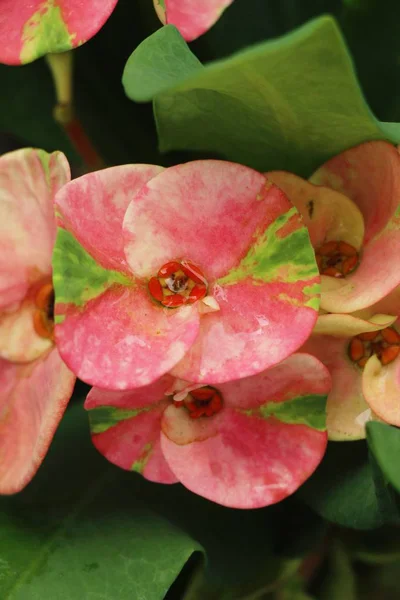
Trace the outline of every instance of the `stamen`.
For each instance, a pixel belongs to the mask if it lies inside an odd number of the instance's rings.
[[[369,332],[363,333],[351,339],[348,349],[348,353],[351,360],[361,368],[363,368],[371,356],[375,355],[383,365],[391,364],[400,354],[400,335],[398,331],[391,326],[380,331]]]
[[[149,278],[148,287],[149,292],[153,299],[168,308],[176,308],[185,305],[194,303],[203,298],[207,295],[208,284],[206,279],[199,267],[186,260],[179,261],[171,261],[162,266],[159,270],[156,277]]]
[[[223,401],[221,393],[216,389],[209,386],[195,389],[189,392],[182,402],[174,402],[175,407],[179,408],[184,407],[188,410],[190,418],[196,419],[202,417],[210,417],[219,412],[223,406]]]
[[[54,290],[51,283],[46,283],[39,289],[35,297],[35,304],[36,308],[33,314],[33,323],[36,333],[41,337],[48,339],[53,339],[54,331]]]
[[[316,253],[316,259],[320,274],[337,278],[341,278],[345,277],[354,271],[357,267],[359,263],[359,255],[357,249],[346,242],[342,241],[330,241],[323,244]]]

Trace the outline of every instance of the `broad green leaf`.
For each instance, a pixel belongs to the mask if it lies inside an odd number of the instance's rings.
[[[201,551],[201,547],[186,533],[146,506],[138,496],[138,477],[128,477],[102,459],[91,446],[88,431],[87,417],[80,404],[69,410],[55,438],[53,447],[37,477],[27,489],[15,498],[2,498],[0,502],[0,597],[5,600],[79,599],[148,600],[161,600],[193,552]]]
[[[367,425],[367,439],[369,447],[383,473],[389,482],[400,492],[400,429],[383,423],[374,422]]]
[[[393,520],[392,510],[387,515],[383,510],[382,504],[378,502],[379,491],[376,486],[373,470],[368,459],[368,453],[365,442],[330,442],[325,456],[320,466],[311,478],[300,488],[298,495],[323,518],[343,526],[358,529],[371,529]]]
[[[327,159],[345,149],[367,140],[385,138],[395,142],[400,140],[397,129],[382,128],[369,109],[361,93],[347,49],[334,19],[324,16],[311,22],[286,36],[254,46],[227,59],[208,64],[154,97],[154,105],[161,150],[186,149],[207,151],[260,170],[285,169],[306,175]],[[148,76],[152,75],[160,80],[159,72],[163,67],[163,45],[167,36],[177,36],[173,28],[166,28],[144,43],[152,45],[151,62],[147,62]],[[142,101],[137,92],[141,82],[128,76],[130,72],[139,73],[140,65],[134,68],[135,58],[131,57],[129,71],[123,80],[129,98]],[[190,58],[181,56],[179,61],[187,63]],[[182,46],[182,52],[190,52]],[[138,50],[135,56],[142,57]]]

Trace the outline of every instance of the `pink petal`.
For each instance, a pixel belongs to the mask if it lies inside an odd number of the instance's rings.
[[[312,288],[313,281],[292,283],[276,282],[260,283],[247,279],[234,285],[216,285],[212,292],[220,306],[220,311],[201,316],[199,336],[179,364],[171,372],[180,379],[211,384],[238,379],[256,374],[280,362],[294,352],[306,341],[312,330],[318,315],[317,311],[306,305],[310,300],[305,288]]]
[[[208,431],[199,431],[199,423],[189,417],[187,411],[170,407],[163,415],[161,446],[168,464],[181,483],[196,493],[222,505],[237,508],[257,508],[278,502],[294,492],[312,473],[322,459],[326,446],[326,433],[303,424],[294,424],[286,415],[287,423],[267,411],[272,407],[281,406],[287,402],[299,400],[308,395],[326,395],[330,385],[330,377],[319,361],[308,355],[295,355],[276,367],[256,376],[218,386],[225,404],[221,412],[217,414],[213,425],[214,417],[202,419],[209,422]],[[183,430],[187,434],[182,437]]]
[[[169,402],[164,393],[171,388],[173,377],[166,375],[153,384],[138,389],[121,392],[109,391],[93,388],[90,392],[85,403],[85,408],[90,411],[89,416],[92,434],[92,440],[96,448],[111,462],[124,469],[138,471],[147,479],[161,483],[175,483],[177,480],[166,463],[160,448],[160,426],[162,414]]]
[[[150,165],[125,165],[102,170],[82,176],[63,188],[57,196],[56,201],[60,222],[80,243],[94,257],[97,262],[105,268],[129,271],[127,266],[123,249],[122,232],[122,223],[127,208],[131,200],[149,180],[162,171],[162,167]]]
[[[201,3],[197,0],[153,0],[154,6],[159,17],[162,23],[175,25],[183,37],[188,41],[192,41],[203,34],[212,27],[222,14],[225,8],[231,4],[234,0],[201,0]]]
[[[56,323],[59,314],[63,315],[55,330],[58,348],[67,365],[83,380],[92,385],[107,389],[129,389],[149,384],[168,371],[182,358],[197,336],[199,327],[199,316],[195,306],[186,306],[176,310],[164,309],[151,302],[146,285],[137,282],[130,287],[119,285],[112,286],[101,295],[88,302],[82,307],[71,304],[66,306],[56,304]]]
[[[54,195],[70,178],[69,166],[64,155],[59,152],[48,154],[41,150],[28,148],[0,156],[0,308],[14,307],[25,297],[30,286],[51,272],[51,256],[56,232],[53,203]]]
[[[44,338],[38,335],[34,329],[33,314],[35,310],[35,306],[31,299],[27,299],[15,310],[10,310],[0,313],[0,358],[13,362],[29,362],[36,359],[52,347],[53,343],[50,339]]]
[[[51,0],[2,0],[0,20],[0,62],[12,65],[30,62],[50,52],[62,52],[67,51],[85,42],[98,32],[110,15],[117,3],[117,0],[67,0],[55,3]]]
[[[0,429],[1,449],[0,472],[0,494],[12,494],[21,490],[32,478],[41,464],[50,444],[55,431],[72,393],[75,378],[62,362],[56,350],[55,349],[38,360],[27,365],[17,365],[4,361],[0,361]]]
[[[368,244],[370,240],[385,228],[393,217],[399,206],[400,190],[400,157],[397,149],[389,143],[381,141],[373,141],[359,145],[340,154],[328,161],[311,176],[310,181],[315,184],[326,186],[341,192],[353,200],[363,214],[365,226],[365,236],[364,243]],[[383,258],[380,254],[376,259],[382,264]]]
[[[274,186],[269,185],[263,175],[249,168],[234,163],[212,160],[206,160],[187,163],[169,168],[147,183],[134,198],[128,208],[124,222],[125,248],[127,260],[136,276],[147,277],[155,275],[161,266],[172,260],[183,258],[190,260],[201,268],[209,282],[225,274],[234,267],[253,242],[253,236],[259,229],[263,231],[282,213],[288,210],[289,203],[282,193]]]
[[[372,356],[368,361],[364,369],[362,380],[362,386],[365,398],[369,406],[379,418],[388,423],[400,427],[400,356],[395,360],[386,366],[382,365],[377,356]]]
[[[358,249],[362,246],[364,234],[364,223],[362,214],[356,205],[344,195],[327,187],[317,186],[291,173],[283,171],[266,172],[267,177],[283,191],[301,214],[308,229],[313,247],[317,249],[326,241],[335,240],[345,241]]]
[[[313,335],[301,349],[310,353],[318,358],[328,369],[332,378],[332,388],[328,396],[327,407],[327,427],[329,439],[335,441],[349,441],[366,438],[365,423],[372,418],[371,411],[365,401],[362,390],[361,370],[350,360],[347,353],[348,349],[349,339],[320,335]]]

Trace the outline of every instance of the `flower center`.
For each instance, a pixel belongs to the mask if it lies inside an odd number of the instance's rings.
[[[192,304],[206,296],[208,284],[206,279],[200,268],[185,259],[181,261],[172,261],[167,263],[160,268],[156,276],[151,278],[148,283],[148,290],[153,299],[157,301],[166,307],[175,308],[187,304]]]
[[[219,412],[222,408],[223,402],[221,393],[216,389],[209,386],[196,389],[189,392],[183,401],[178,402],[174,401],[175,407],[179,408],[184,407],[188,410],[190,418],[196,419],[202,417],[209,417]]]
[[[35,297],[35,304],[36,308],[33,314],[33,322],[35,331],[39,336],[44,338],[53,339],[54,325],[54,291],[52,283],[46,283],[40,287]]]
[[[325,275],[337,278],[343,278],[345,277],[355,270],[359,263],[360,259],[358,251],[352,246],[346,242],[342,241],[330,241],[323,244],[316,253],[316,259],[321,275]]]
[[[400,353],[400,335],[392,326],[379,331],[369,332],[360,334],[351,340],[349,346],[348,351],[350,359],[360,367],[363,368],[368,360],[372,355],[376,355],[384,366],[395,360]]]

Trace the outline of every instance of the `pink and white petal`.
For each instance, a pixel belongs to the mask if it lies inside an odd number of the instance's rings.
[[[122,225],[126,210],[132,199],[149,180],[162,171],[162,167],[151,165],[123,165],[102,170],[88,174],[74,180],[64,187],[57,196],[56,201],[59,224],[70,232],[103,268],[131,271],[126,263],[122,238]]]
[[[325,241],[336,240],[345,241],[357,249],[361,247],[364,235],[364,223],[363,216],[355,203],[341,193],[327,187],[315,185],[291,173],[283,171],[266,172],[267,177],[281,189],[301,214],[308,229],[313,248],[319,248]]]
[[[92,385],[106,389],[123,390],[148,385],[167,372],[181,360],[197,336],[199,328],[199,316],[195,306],[185,306],[175,310],[160,307],[151,301],[145,284],[137,282],[129,287],[116,285],[109,288],[101,295],[88,302],[82,307],[71,304],[63,307],[64,316],[55,328],[56,340],[60,352],[67,365],[83,380]]]
[[[165,393],[172,383],[172,378],[167,375],[154,383],[136,390],[131,390],[122,392],[110,391],[93,388],[86,399],[85,407],[89,412],[93,444],[110,462],[124,469],[137,471],[147,479],[161,483],[175,483],[177,480],[166,463],[160,445],[161,417],[169,402],[165,397]]]
[[[362,388],[361,370],[350,360],[347,353],[349,340],[344,338],[336,338],[332,336],[314,335],[303,346],[302,351],[307,352],[317,357],[328,369],[332,378],[332,388],[328,396],[327,405],[327,428],[329,440],[334,441],[350,441],[366,438],[365,425],[367,421],[372,420],[373,416],[369,407],[364,398]]]
[[[350,313],[372,306],[388,295],[400,285],[400,271],[397,267],[395,257],[400,256],[400,229],[389,227],[364,246],[358,268],[344,279],[335,279],[331,277],[321,276],[321,308],[329,312],[339,312]]]
[[[39,359],[27,365],[19,365],[0,360],[0,440],[0,494],[12,494],[18,492],[31,480],[43,460],[72,393],[75,378],[62,361],[56,349],[54,349]]]
[[[374,354],[368,361],[365,366],[362,378],[362,386],[365,399],[372,410],[379,418],[388,423],[400,427],[400,357],[384,367],[379,360]]]
[[[216,433],[199,441],[179,445],[167,437],[163,431],[161,438],[161,446],[166,460],[179,481],[190,490],[208,499],[228,507],[248,509],[262,507],[278,502],[294,492],[313,472],[323,457],[326,446],[326,433],[314,430],[304,425],[289,425],[279,421],[273,417],[266,419],[248,416],[243,412],[228,407],[223,409]],[[177,409],[180,419],[186,417],[189,429],[192,421],[184,409]]]
[[[178,29],[186,41],[191,41],[199,37],[212,27],[221,16],[223,12],[234,0],[203,0],[199,3],[198,0],[153,0],[154,5],[157,15],[163,24],[172,24]]]
[[[32,300],[26,299],[17,310],[11,311],[5,311],[0,314],[0,358],[13,362],[29,362],[36,359],[53,346],[52,340],[38,335],[34,328],[33,316],[36,308]]]
[[[322,314],[318,317],[317,322],[313,330],[313,334],[326,335],[342,338],[349,338],[363,333],[380,330],[390,326],[397,320],[397,315],[377,314],[369,315],[355,314],[345,314],[339,313],[333,314],[330,313],[326,314]]]
[[[51,258],[56,232],[53,201],[56,193],[70,178],[69,165],[64,155],[60,151],[49,154],[41,150],[28,148],[6,154],[0,157],[0,309],[9,306],[13,306],[24,298],[31,285],[51,272]]]
[[[135,275],[142,277],[150,277],[156,274],[161,266],[172,260],[185,258],[197,264],[203,271],[209,282],[227,273],[246,253],[254,241],[254,235],[260,231],[265,231],[277,217],[289,210],[290,204],[282,192],[268,182],[264,176],[250,168],[229,162],[213,160],[191,162],[169,168],[148,182],[136,196],[128,207],[124,222],[125,250],[127,261]]]
[[[64,0],[60,2],[52,0],[32,0],[28,2],[21,0],[2,0],[0,19],[0,62],[11,65],[16,65],[30,62],[48,53],[67,51],[80,45],[98,32],[110,15],[119,0],[91,0],[87,2],[80,0]]]
[[[371,141],[350,149],[336,156],[328,161],[311,176],[310,181],[315,184],[327,186],[344,194],[354,201],[363,214],[365,227],[365,244],[385,228],[394,215],[399,206],[400,190],[400,156],[398,150],[389,143],[382,141]],[[384,260],[382,256],[377,254],[380,266]],[[392,256],[397,256],[394,252]]]
[[[199,336],[180,362],[172,370],[173,375],[181,379],[212,384],[248,377],[275,365],[297,350],[308,338],[316,321],[318,314],[314,308],[305,305],[308,299],[304,293],[304,282],[290,283],[254,283],[250,278],[233,285],[216,285],[212,292],[221,307],[218,312],[201,316]]]

